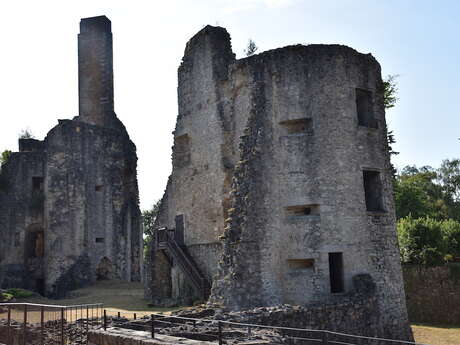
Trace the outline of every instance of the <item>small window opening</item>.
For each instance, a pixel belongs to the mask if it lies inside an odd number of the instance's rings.
[[[319,205],[313,204],[311,205],[303,205],[289,206],[285,208],[288,216],[303,216],[312,215],[316,215],[320,214]]]
[[[44,181],[43,177],[32,177],[32,188],[34,192],[41,191],[43,191],[43,181]]]
[[[301,118],[299,119],[281,121],[280,124],[285,130],[287,135],[288,134],[294,134],[311,133],[313,130],[312,119],[310,118]]]
[[[25,254],[27,258],[40,258],[44,256],[44,245],[45,247],[44,238],[44,231],[40,230],[38,231],[32,231],[27,233],[26,236],[26,240],[25,242],[26,246],[25,250]]]
[[[44,279],[37,279],[36,282],[36,290],[40,295],[44,296],[45,294],[45,283]]]
[[[329,265],[330,281],[331,293],[340,293],[344,292],[344,285],[343,262],[343,256],[341,252],[337,253],[329,253]]]
[[[20,233],[18,232],[16,232],[14,236],[14,245],[15,247],[19,247],[20,243]]]
[[[363,170],[363,177],[365,196],[366,207],[367,211],[384,211],[382,199],[382,185],[379,172],[375,171]]]
[[[358,121],[358,125],[373,128],[379,128],[373,112],[373,96],[371,91],[356,88],[356,102]]]
[[[95,239],[95,242],[98,243],[104,243],[105,242],[105,238],[101,237],[99,237]]]
[[[191,157],[190,140],[188,134],[184,134],[175,138],[174,142],[173,155],[173,161],[175,166],[180,167],[187,166],[190,162]]]
[[[287,260],[288,264],[288,267],[291,269],[297,270],[298,269],[309,269],[314,267],[314,264],[315,260],[313,259],[289,259]]]
[[[95,191],[98,192],[102,191],[103,189],[103,185],[96,185],[95,187]]]

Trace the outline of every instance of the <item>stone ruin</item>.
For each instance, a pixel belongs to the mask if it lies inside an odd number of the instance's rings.
[[[157,305],[174,305],[206,300],[228,311],[297,304],[302,308],[299,327],[314,327],[411,341],[395,228],[395,218],[380,65],[372,55],[359,53],[349,47],[338,45],[288,46],[237,60],[231,48],[230,36],[224,28],[206,26],[187,43],[178,74],[178,94],[179,112],[175,128],[172,161],[173,169],[166,188],[155,224],[156,230],[146,266],[146,295]],[[293,318],[287,310],[282,319]]]
[[[138,196],[136,148],[123,125],[114,112],[112,44],[111,21],[104,16],[81,19],[78,39],[79,83],[79,115],[71,120],[62,120],[49,132],[44,140],[19,139],[19,152],[14,152],[0,171],[0,287],[21,287],[37,291],[51,297],[62,297],[67,291],[100,279],[120,279],[128,281],[140,281],[143,240]]]

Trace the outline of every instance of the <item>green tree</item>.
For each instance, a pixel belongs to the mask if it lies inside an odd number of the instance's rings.
[[[383,80],[383,90],[384,105],[385,109],[388,109],[393,108],[398,100],[397,93],[398,95],[398,88],[396,80],[399,76],[400,75],[387,75]]]
[[[2,165],[6,163],[10,157],[12,152],[13,151],[8,150],[4,150],[1,154],[0,159],[0,165]]]
[[[35,139],[35,137],[33,133],[32,133],[30,129],[27,128],[22,130],[21,131],[19,134],[19,139]]]
[[[399,220],[397,227],[398,233],[398,239],[400,248],[401,260],[404,263],[424,265],[433,265],[443,262],[446,251],[443,238],[441,222],[428,217],[415,219],[409,216]]]
[[[414,166],[407,166],[395,177],[394,184],[394,192],[396,215],[398,219],[406,217],[410,215],[415,218],[424,217],[428,216],[435,219],[446,219],[449,215],[449,210],[444,198],[442,187],[436,183],[438,176],[435,170],[428,166],[421,167],[420,169]]]
[[[144,230],[144,234],[145,238],[149,238],[153,235],[154,225],[157,216],[159,211],[161,200],[157,200],[153,205],[152,208],[148,210],[144,210],[142,213]]]
[[[444,244],[444,247],[446,251],[446,255],[449,255],[453,257],[460,257],[460,222],[456,221],[452,219],[444,220],[441,227]]]
[[[257,45],[255,43],[252,39],[249,39],[247,47],[244,51],[245,55],[248,57],[254,55],[258,49]]]

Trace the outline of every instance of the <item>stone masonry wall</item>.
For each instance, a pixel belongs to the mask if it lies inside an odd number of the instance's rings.
[[[344,294],[354,294],[356,289],[353,281],[356,276],[367,274],[375,286],[374,319],[380,336],[407,340],[411,338],[407,315],[396,239],[394,214],[380,66],[370,54],[361,54],[348,47],[336,45],[289,46],[235,61],[231,48],[230,38],[224,29],[207,26],[189,41],[179,72],[179,111],[173,150],[173,172],[163,200],[167,214],[160,210],[159,225],[174,228],[174,216],[185,213],[185,246],[214,242],[217,236],[222,242],[222,253],[210,300],[235,310],[290,303],[304,306],[340,303],[345,300]],[[331,254],[339,253],[343,259],[340,273],[343,284],[338,293],[331,290]],[[200,260],[201,270],[209,272],[215,262],[211,253],[207,262]]]
[[[410,266],[403,266],[403,271],[409,318],[411,322],[420,323],[449,324],[456,325],[460,325],[460,311],[458,307],[460,304],[460,264],[451,264],[448,266],[428,267]]]

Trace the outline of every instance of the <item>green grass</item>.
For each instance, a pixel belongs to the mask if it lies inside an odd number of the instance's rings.
[[[20,299],[27,298],[31,297],[35,295],[35,293],[27,290],[16,288],[9,288],[6,293],[13,296],[16,299]]]

